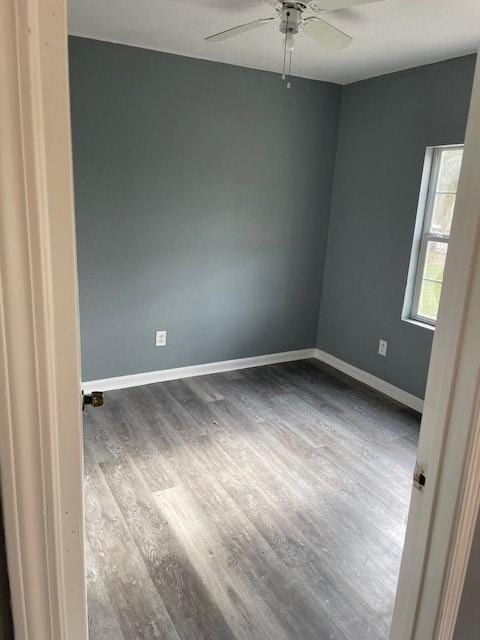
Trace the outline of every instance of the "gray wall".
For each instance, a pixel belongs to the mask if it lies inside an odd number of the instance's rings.
[[[87,380],[315,346],[421,397],[424,393],[433,331],[401,321],[401,316],[425,149],[427,145],[463,142],[474,67],[474,55],[376,78],[344,87],[295,78],[293,90],[286,90],[278,75],[73,37],[70,52],[73,137],[81,315],[83,378]],[[168,347],[154,347],[154,330],[168,330]],[[377,356],[378,338],[389,340],[388,357]],[[335,171],[326,262],[325,257],[334,165]]]
[[[325,267],[317,343],[320,348],[346,361],[423,398],[433,335],[431,330],[406,323],[400,320],[410,256],[424,156],[426,146],[463,142],[475,60],[473,55],[360,82],[343,87],[339,134],[327,255]],[[389,340],[387,358],[377,355],[379,337]]]
[[[85,39],[70,38],[71,93],[82,343],[83,380],[87,380],[315,346],[336,143],[340,86],[295,78],[289,92],[278,75]],[[154,330],[168,329],[168,347],[154,348]]]

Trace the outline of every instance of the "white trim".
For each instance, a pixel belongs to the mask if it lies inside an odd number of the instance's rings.
[[[311,348],[244,358],[162,370],[83,382],[82,386],[83,392],[114,390],[180,379],[279,363],[310,359],[316,359],[329,365],[354,379],[419,412],[423,410],[423,400],[393,385],[338,358],[317,348]]]
[[[179,379],[199,376],[273,364],[315,358],[316,349],[311,348],[244,358],[161,370],[84,382],[82,384],[83,392],[100,391],[105,391],[126,388]]]
[[[409,393],[404,390],[389,383],[334,356],[320,349],[315,349],[315,358],[338,370],[356,380],[376,390],[400,403],[421,413],[423,410],[423,400]]]
[[[0,334],[0,443],[2,498],[14,628],[16,640],[87,640],[87,621],[84,558],[82,455],[77,291],[69,107],[65,0],[3,0],[0,4],[0,56],[4,63],[0,77]]]
[[[416,320],[406,317],[402,317],[402,321],[421,328],[426,329],[432,332],[436,331],[435,330],[435,325],[428,324],[424,322]]]

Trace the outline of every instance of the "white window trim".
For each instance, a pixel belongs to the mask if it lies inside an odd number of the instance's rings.
[[[402,320],[434,330],[436,325],[436,320],[422,315],[418,312],[421,289],[428,242],[439,242],[449,244],[450,234],[438,234],[428,231],[433,214],[433,207],[441,160],[441,152],[446,149],[464,149],[464,144],[452,144],[427,147],[424,164],[417,214],[417,219],[408,274],[406,293]]]

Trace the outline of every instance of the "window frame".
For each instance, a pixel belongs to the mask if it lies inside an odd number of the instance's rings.
[[[424,278],[425,265],[428,243],[433,242],[446,244],[448,249],[450,234],[433,233],[429,230],[433,214],[441,163],[442,151],[447,150],[464,150],[464,144],[454,144],[450,145],[441,145],[427,148],[425,159],[422,183],[426,181],[422,189],[426,189],[426,197],[420,199],[419,213],[421,213],[421,227],[418,241],[413,243],[412,251],[416,253],[414,264],[412,269],[413,289],[408,319],[421,324],[427,325],[431,328],[435,328],[437,320],[420,314],[419,309],[421,289]]]

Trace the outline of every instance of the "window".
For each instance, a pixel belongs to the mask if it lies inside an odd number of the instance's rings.
[[[463,146],[447,146],[427,149],[419,208],[419,217],[412,256],[409,281],[413,281],[410,287],[410,309],[409,318],[424,323],[435,325],[437,317],[449,239],[463,154]]]

